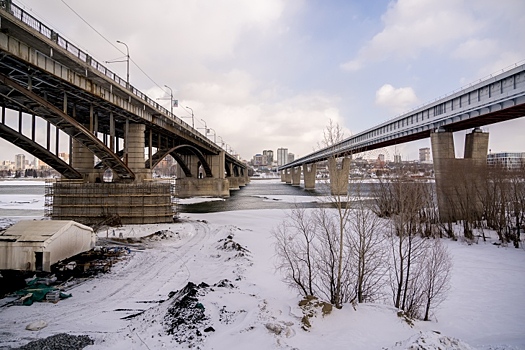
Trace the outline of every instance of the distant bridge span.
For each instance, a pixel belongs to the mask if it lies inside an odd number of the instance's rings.
[[[325,160],[332,157],[339,157],[427,138],[435,131],[441,131],[452,132],[479,127],[525,116],[525,65],[520,65],[500,74],[470,86],[450,95],[345,139],[338,143],[314,152],[289,163],[279,167],[280,170],[291,169],[306,164],[310,164]]]

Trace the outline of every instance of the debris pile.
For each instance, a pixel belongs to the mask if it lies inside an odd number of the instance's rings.
[[[109,271],[112,265],[121,259],[125,255],[129,254],[130,250],[128,247],[122,247],[97,247],[91,250],[77,255],[59,262],[52,266],[52,272],[61,280],[66,280],[72,277],[87,277],[94,276],[100,273],[105,273]]]
[[[191,347],[198,346],[205,338],[207,333],[215,331],[210,316],[206,314],[206,310],[205,306],[201,300],[207,293],[214,292],[216,288],[236,288],[229,280],[225,279],[211,286],[203,282],[198,285],[192,282],[188,282],[186,286],[180,290],[170,293],[169,297],[172,301],[164,317],[164,325],[166,333],[173,336],[174,340],[178,343]],[[220,321],[227,324],[231,321],[234,313],[227,312],[224,305],[220,312]]]
[[[56,350],[80,350],[90,345],[93,345],[94,343],[93,339],[86,335],[80,335],[78,336],[61,333],[45,338],[36,340],[29,343],[16,349],[17,350],[39,350],[43,349]]]
[[[238,243],[233,240],[233,236],[232,235],[228,235],[226,239],[220,239],[218,242],[222,244],[217,248],[228,251],[237,251],[241,253],[237,255],[240,256],[244,256],[247,252],[248,254],[249,250],[245,248]]]
[[[198,297],[205,295],[209,286],[204,282],[197,285],[189,281],[184,288],[178,291],[169,293],[169,297],[174,299],[172,304],[168,309],[164,319],[167,333],[174,336],[174,339],[180,344],[189,344],[201,342],[198,339],[203,336],[203,331],[209,328],[209,318],[205,314],[205,308],[203,304],[199,302]]]

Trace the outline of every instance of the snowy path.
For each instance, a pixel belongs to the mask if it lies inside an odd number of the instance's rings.
[[[186,265],[204,245],[209,244],[210,234],[207,225],[196,222],[185,226],[185,232],[167,242],[152,242],[146,250],[132,251],[131,256],[116,264],[110,273],[101,275],[69,290],[73,297],[55,304],[49,303],[41,303],[28,307],[7,307],[0,311],[0,320],[2,324],[1,340],[11,339],[16,342],[21,340],[25,342],[30,339],[69,330],[75,330],[81,333],[120,333],[130,322],[121,318],[146,309],[167,298],[169,292],[181,288],[189,280],[190,274]],[[25,325],[41,318],[50,324],[38,334],[25,331]],[[3,322],[9,319],[15,322]]]

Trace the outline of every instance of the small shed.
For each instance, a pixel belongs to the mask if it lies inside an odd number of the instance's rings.
[[[3,232],[0,232],[0,269],[13,270],[45,271],[49,272],[52,264],[80,253],[91,249],[95,246],[96,236],[91,228],[74,221],[60,220],[55,220],[33,221],[28,220],[26,221],[20,221]]]

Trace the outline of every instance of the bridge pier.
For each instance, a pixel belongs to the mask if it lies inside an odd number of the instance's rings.
[[[482,179],[486,169],[489,134],[483,132],[479,129],[475,129],[465,136],[464,159],[455,159],[453,132],[436,132],[431,134],[431,142],[433,158],[438,205],[440,220],[444,222],[450,222],[470,218],[479,218],[482,213],[482,203],[479,194],[482,190],[483,183]]]
[[[177,190],[179,198],[187,198],[197,196],[206,196],[221,197],[225,198],[230,196],[230,184],[224,173],[225,165],[225,154],[223,150],[217,155],[212,155],[206,156],[206,160],[212,172],[212,176],[207,176],[200,166],[200,162],[197,156],[188,156],[185,158],[189,161],[186,163],[191,170],[192,176],[190,177],[181,176],[177,178]],[[197,173],[197,177],[193,175]]]
[[[305,188],[307,190],[315,190],[316,174],[317,168],[316,163],[311,163],[313,164],[304,164],[303,167],[303,172]]]
[[[287,170],[285,168],[284,170],[280,170],[280,178],[281,180],[279,181],[283,182],[286,182],[286,174]]]
[[[95,225],[108,218],[117,217],[122,224],[133,224],[166,223],[173,222],[174,211],[172,205],[172,188],[170,182],[157,182],[151,181],[151,170],[145,167],[144,145],[145,139],[145,126],[140,124],[130,124],[128,134],[124,141],[127,152],[124,156],[124,161],[136,176],[133,182],[103,182],[103,170],[94,169],[94,154],[79,141],[72,139],[72,164],[83,176],[83,180],[77,181],[69,181],[65,179],[49,184],[47,191],[52,198],[53,204],[48,215],[55,220],[74,220],[89,225]]]
[[[72,146],[71,165],[81,173],[83,178],[83,181],[87,183],[95,183],[103,181],[103,170],[94,169],[94,156],[92,152],[80,142],[72,138]]]
[[[240,188],[240,178],[235,176],[230,176],[232,177],[228,177],[227,179],[229,183],[229,189],[232,190],[239,190]]]
[[[328,160],[328,164],[330,180],[330,185],[331,195],[342,195],[346,196],[348,194],[348,190],[350,167],[350,160],[351,159],[344,157],[339,165],[336,158],[331,158]]]
[[[285,169],[285,183],[287,184],[291,184],[292,180],[292,176],[291,171],[293,170],[289,169]]]
[[[134,182],[140,182],[146,180],[150,180],[152,177],[152,169],[147,169],[145,163],[144,144],[145,146],[145,124],[131,123],[130,122],[128,134],[124,141],[125,145],[125,149],[127,149],[127,154],[124,155],[125,159],[124,160],[135,175],[135,179]]]
[[[292,186],[296,186],[294,187],[300,186],[301,172],[301,167],[295,167],[291,169],[291,176],[292,180],[291,182]]]

